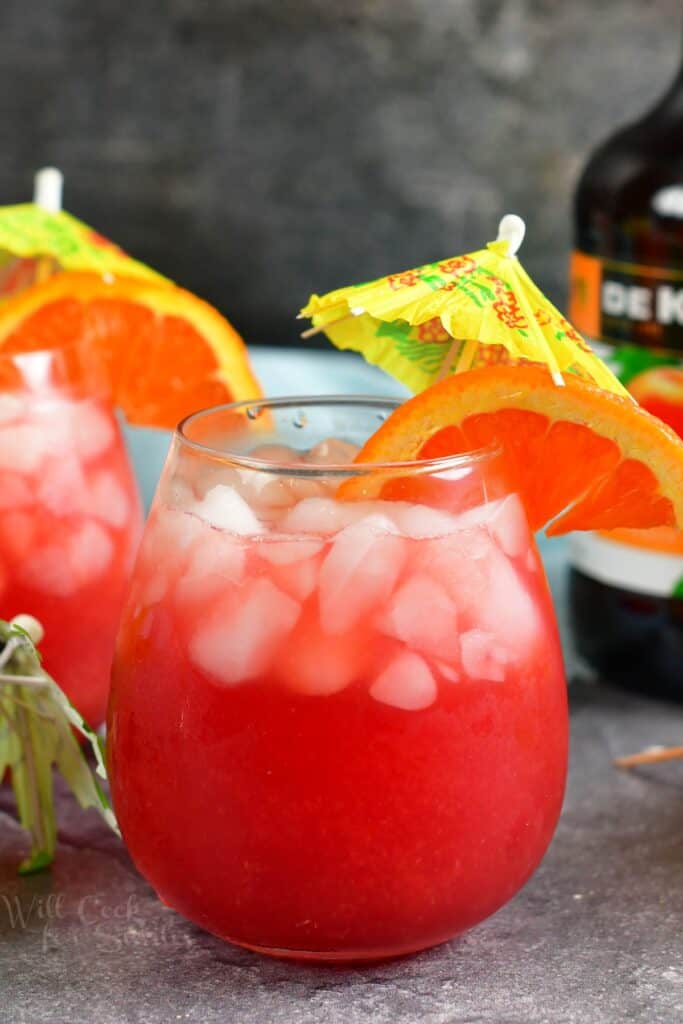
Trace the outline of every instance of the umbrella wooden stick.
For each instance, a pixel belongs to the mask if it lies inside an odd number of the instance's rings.
[[[34,177],[34,194],[33,199],[34,203],[46,211],[52,213],[59,213],[62,208],[63,182],[64,180],[62,172],[53,167],[46,167],[37,171]]]
[[[329,324],[317,326],[308,329],[300,333],[300,337],[303,339],[308,339],[320,333],[322,333]],[[338,323],[340,321],[331,321],[332,324]]]
[[[325,331],[328,327],[333,326],[356,317],[361,314],[362,311],[358,310],[359,311],[353,311],[343,316],[327,322],[324,324],[310,328],[300,333],[300,337],[303,339],[308,339],[316,335]]]
[[[619,757],[614,760],[614,765],[621,768],[628,768],[643,765],[659,763],[679,759],[683,759],[683,746],[676,746],[666,748],[660,747],[650,748],[635,754]]]
[[[515,256],[521,246],[525,236],[526,230],[526,226],[524,220],[516,214],[506,214],[501,218],[498,228],[497,241],[508,241],[508,255]]]
[[[480,343],[475,339],[471,339],[465,342],[455,367],[455,374],[469,370],[473,363]]]
[[[46,167],[37,171],[34,177],[34,187],[33,202],[49,213],[59,213],[62,208],[63,182],[64,178],[62,172],[53,167]],[[41,257],[37,260],[36,271],[36,283],[43,281],[54,273],[54,261],[49,257]]]
[[[537,325],[534,314],[534,310],[528,301],[523,290],[520,290],[517,296],[520,308],[527,319],[528,325],[528,330],[536,337],[539,347],[543,349],[545,353],[545,360],[554,382],[556,386],[560,387],[564,386],[564,381],[554,352],[546,340],[542,332]]]
[[[456,339],[452,339],[451,343],[447,351],[434,381],[439,381],[445,378],[451,371],[462,343]]]
[[[524,291],[520,289],[517,296],[520,307],[527,318],[530,330],[536,337],[539,344],[545,351],[545,360],[550,370],[554,383],[558,386],[564,386],[564,381],[554,353],[536,324],[533,310],[527,300]],[[498,230],[497,241],[508,241],[508,257],[514,260],[524,238],[526,230],[525,224],[521,217],[513,214],[507,214],[501,219]],[[528,284],[533,285],[527,274],[519,268]]]

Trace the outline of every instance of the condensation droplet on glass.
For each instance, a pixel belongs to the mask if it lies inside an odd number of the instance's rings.
[[[248,408],[246,414],[249,419],[254,420],[258,419],[262,414],[262,407],[258,406],[253,406]]]
[[[301,429],[305,427],[307,423],[307,417],[303,411],[299,410],[295,414],[292,421],[293,426],[298,429]]]

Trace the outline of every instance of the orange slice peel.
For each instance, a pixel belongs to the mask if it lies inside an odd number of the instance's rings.
[[[216,309],[191,293],[167,282],[116,278],[109,280],[90,273],[61,272],[7,300],[0,308],[0,352],[12,355],[36,350],[61,348],[78,337],[98,347],[107,363],[113,399],[132,424],[171,428],[188,413],[207,406],[261,396],[261,390],[250,366],[246,348],[238,333]]]
[[[479,368],[438,382],[400,406],[368,440],[357,457],[358,462],[395,462],[453,455],[491,446],[502,448],[511,480],[521,495],[533,530],[545,527],[548,535],[564,534],[572,530],[667,527],[683,528],[683,442],[674,432],[627,397],[612,394],[569,374],[564,387],[557,387],[546,368],[530,365]],[[343,498],[368,497],[368,478],[348,480],[343,486]]]

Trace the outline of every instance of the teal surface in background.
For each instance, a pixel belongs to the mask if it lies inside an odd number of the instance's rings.
[[[311,350],[302,346],[301,350],[289,348],[260,347],[250,350],[252,364],[267,396],[326,394],[359,394],[404,397],[409,395],[408,390],[379,369],[369,365],[355,353]],[[124,426],[145,506],[149,508],[163,465],[171,438],[170,432]],[[568,669],[575,663],[570,644],[567,617],[567,544],[564,538],[550,540],[539,535],[539,544],[554,598]]]

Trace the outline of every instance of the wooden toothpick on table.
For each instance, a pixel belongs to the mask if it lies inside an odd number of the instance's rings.
[[[665,747],[651,747],[638,753],[617,758],[613,762],[616,767],[627,769],[641,765],[660,763],[672,760],[683,759],[683,746]]]

